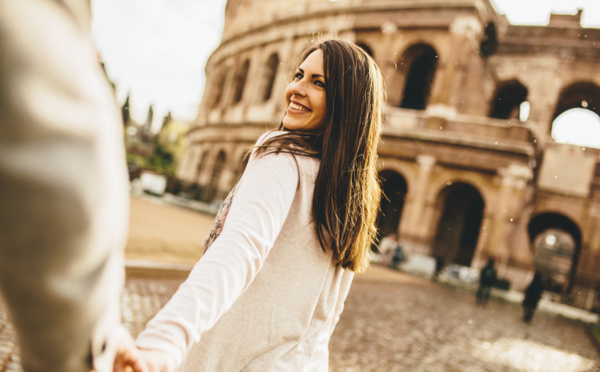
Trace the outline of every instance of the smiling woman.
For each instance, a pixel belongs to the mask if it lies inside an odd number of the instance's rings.
[[[323,64],[323,50],[317,49],[309,55],[298,68],[291,83],[286,88],[285,95],[287,111],[282,123],[286,129],[293,130],[298,130],[311,131],[319,127],[323,121],[326,112],[325,75]]]
[[[355,272],[363,272],[369,264],[369,253],[376,236],[375,224],[381,191],[376,174],[377,150],[380,139],[384,93],[382,76],[374,60],[356,45],[340,40],[327,40],[309,47],[302,55],[302,61],[285,92],[286,112],[279,131],[267,133],[260,138],[250,154],[246,170],[225,201],[204,244],[205,252],[179,290],[139,336],[138,345],[149,365],[160,371],[231,371],[306,371],[327,370],[329,338],[338,321]]]

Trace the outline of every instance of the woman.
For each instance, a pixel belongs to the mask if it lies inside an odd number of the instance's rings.
[[[224,227],[171,300],[148,324],[136,341],[151,371],[173,371],[181,365],[183,371],[326,371],[328,367],[328,342],[342,310],[354,273],[364,271],[368,265],[370,247],[375,237],[375,221],[379,204],[380,191],[376,171],[377,149],[381,128],[381,113],[384,97],[382,77],[374,61],[360,48],[344,41],[328,40],[308,49],[285,92],[287,110],[279,131],[263,135],[255,147],[240,182],[232,192],[230,210],[214,224]]]

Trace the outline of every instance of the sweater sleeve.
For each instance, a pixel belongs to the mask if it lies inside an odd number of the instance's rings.
[[[261,157],[251,157],[229,212],[222,232],[206,253],[195,266],[186,280],[162,310],[148,323],[147,328],[138,336],[137,345],[142,348],[163,350],[171,354],[179,367],[189,347],[200,340],[202,333],[210,329],[248,287],[261,268],[283,225],[290,209],[299,181],[298,168],[292,154],[269,154]]]

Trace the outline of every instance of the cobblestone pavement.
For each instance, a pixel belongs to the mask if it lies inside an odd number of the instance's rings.
[[[330,342],[330,371],[335,372],[402,371],[419,372],[488,371],[579,372],[600,370],[600,356],[588,333],[590,326],[538,310],[531,325],[521,322],[521,310],[518,304],[492,300],[485,309],[475,306],[473,293],[446,287],[434,282],[375,267],[366,274],[357,276],[346,303],[346,308]],[[138,334],[147,320],[166,302],[181,282],[181,277],[149,277],[144,275],[128,278],[123,296],[123,322],[134,335]],[[14,333],[8,321],[3,307],[0,302],[0,372],[19,372],[18,359],[14,349]]]

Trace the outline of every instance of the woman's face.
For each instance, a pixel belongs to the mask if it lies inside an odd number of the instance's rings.
[[[324,69],[323,53],[321,49],[317,49],[311,53],[307,57],[297,69],[293,79],[287,87],[285,91],[286,104],[287,110],[283,122],[284,127],[290,130],[294,130],[311,131],[317,129],[322,123],[324,119],[326,110],[325,78]]]

